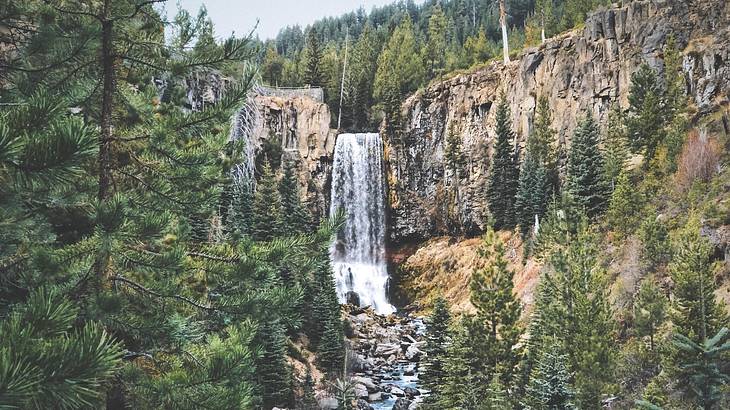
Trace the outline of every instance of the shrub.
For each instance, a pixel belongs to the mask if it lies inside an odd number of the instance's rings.
[[[682,149],[675,178],[677,185],[683,192],[688,190],[697,181],[706,182],[710,180],[718,170],[721,148],[716,139],[707,136],[706,133],[699,133],[694,129],[689,135],[687,140]]]

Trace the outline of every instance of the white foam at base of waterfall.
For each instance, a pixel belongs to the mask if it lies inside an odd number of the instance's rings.
[[[360,305],[365,306],[372,306],[375,311],[380,314],[388,314],[392,313],[396,310],[387,300],[385,289],[387,289],[388,279],[387,267],[383,264],[372,265],[372,264],[341,262],[333,262],[333,269],[337,285],[337,292],[343,302],[346,297],[346,293],[351,290],[357,292],[360,299]]]
[[[363,133],[361,134],[339,134],[336,141],[332,174],[332,187],[330,213],[333,217],[340,210],[344,211],[346,216],[345,223],[332,246],[331,255],[340,301],[345,302],[347,293],[353,291],[359,295],[361,305],[371,305],[378,314],[388,314],[396,311],[387,299],[388,272],[385,260],[385,182],[383,162],[383,143],[378,133]]]

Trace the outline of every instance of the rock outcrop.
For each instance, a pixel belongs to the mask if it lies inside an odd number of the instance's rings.
[[[687,90],[698,116],[727,109],[730,90],[730,2],[724,0],[664,1],[636,1],[625,6],[599,10],[587,18],[585,27],[551,38],[539,47],[525,50],[520,57],[505,65],[500,62],[489,63],[477,70],[436,83],[408,98],[403,104],[404,128],[401,137],[386,136],[391,216],[390,238],[392,242],[420,241],[439,234],[454,234],[454,225],[463,232],[482,230],[485,221],[484,194],[489,165],[496,107],[500,94],[504,92],[511,109],[513,126],[522,145],[531,130],[537,99],[541,96],[548,98],[553,117],[553,127],[558,133],[560,144],[566,144],[578,118],[586,111],[603,123],[614,100],[626,107],[631,75],[643,61],[662,72],[663,68],[663,49],[668,37],[673,35],[682,53]],[[459,182],[458,202],[454,200],[454,178],[444,167],[445,136],[451,131],[461,137],[463,154],[466,158],[466,168]],[[452,201],[453,205],[439,205]]]
[[[260,112],[260,117],[254,132],[254,142],[259,148],[265,140],[282,148],[282,159],[292,161],[298,164],[300,192],[309,205],[312,212],[318,218],[327,215],[329,211],[329,187],[331,180],[331,167],[335,145],[336,131],[329,128],[331,115],[327,105],[306,95],[298,96],[257,95],[254,100]]]
[[[321,88],[283,89],[261,86],[257,86],[234,118],[234,128],[238,117],[241,117],[247,132],[234,132],[234,138],[245,138],[252,146],[252,154],[258,158],[280,152],[282,161],[293,161],[297,166],[301,196],[308,204],[313,215],[317,219],[327,215],[329,211],[329,186],[331,178],[331,165],[335,146],[336,130],[330,129],[331,114],[328,107],[323,101]],[[186,108],[193,110],[202,110],[223,98],[225,91],[232,80],[215,71],[203,71],[192,75],[185,81],[186,97]],[[158,80],[158,86],[164,99],[168,84],[163,80]],[[267,158],[273,162],[279,163],[278,158]]]

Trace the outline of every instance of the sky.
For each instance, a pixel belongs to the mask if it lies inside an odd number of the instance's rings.
[[[228,37],[234,30],[237,35],[247,34],[259,19],[259,25],[256,32],[262,40],[274,38],[281,28],[297,24],[304,26],[324,17],[340,15],[347,12],[356,10],[362,6],[368,12],[374,7],[392,3],[396,0],[178,0],[182,6],[195,16],[201,4],[205,3],[209,15],[214,23],[216,36],[220,38]],[[173,16],[176,9],[174,0],[167,2],[168,15]]]

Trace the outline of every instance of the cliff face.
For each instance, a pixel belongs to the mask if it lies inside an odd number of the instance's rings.
[[[305,95],[274,96],[257,95],[254,100],[259,112],[257,124],[254,130],[253,142],[258,150],[265,140],[281,147],[283,159],[297,162],[299,172],[300,192],[309,205],[310,209],[317,218],[327,215],[329,211],[329,187],[331,179],[331,168],[337,131],[329,129],[330,119],[330,112],[326,104]]]
[[[337,131],[329,129],[331,116],[328,106],[322,102],[322,88],[292,89],[278,89],[260,86],[256,88],[248,100],[234,117],[234,128],[244,127],[233,131],[233,138],[244,138],[251,147],[251,152],[260,162],[265,154],[271,162],[279,163],[278,159],[270,156],[281,151],[281,161],[292,162],[297,166],[301,198],[306,201],[315,220],[329,214],[329,186],[331,178],[331,168]],[[221,99],[230,80],[217,72],[202,72],[194,75],[187,79],[185,86],[187,90],[187,108],[194,110],[201,110]],[[160,81],[161,92],[164,96],[166,83]]]
[[[728,110],[728,96],[730,92],[730,2],[723,0],[667,0],[633,2],[624,7],[599,10],[587,19],[584,27],[548,40],[539,47],[526,50],[516,59],[506,65],[495,61],[473,72],[459,75],[432,85],[407,99],[402,108],[406,126],[400,138],[386,137],[391,215],[391,242],[420,241],[439,234],[452,234],[459,230],[474,231],[483,229],[486,211],[483,207],[497,102],[503,91],[511,109],[513,127],[522,145],[532,127],[537,97],[546,96],[552,109],[553,127],[559,134],[559,144],[566,144],[578,118],[586,111],[603,123],[612,102],[617,101],[626,108],[631,75],[643,61],[662,71],[663,66],[662,50],[669,35],[673,35],[682,53],[687,90],[699,115]],[[458,182],[458,197],[455,178],[444,168],[444,149],[446,136],[450,131],[460,136],[466,167]]]

